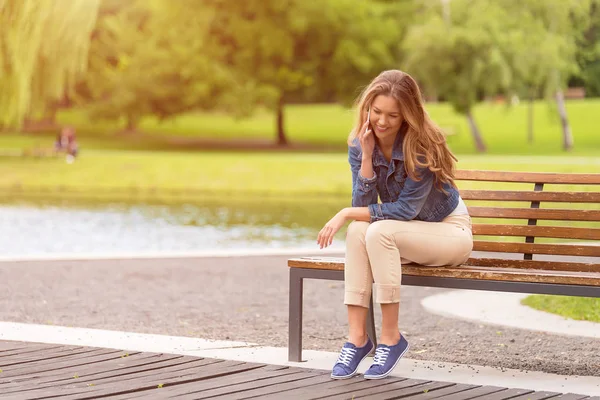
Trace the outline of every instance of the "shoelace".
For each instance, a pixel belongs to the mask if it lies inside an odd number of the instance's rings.
[[[385,347],[378,347],[375,354],[374,359],[374,364],[382,366],[384,365],[388,357],[390,350],[389,348]]]
[[[356,349],[350,348],[342,348],[341,352],[338,358],[337,363],[340,363],[346,366],[348,366],[352,360],[356,352]]]

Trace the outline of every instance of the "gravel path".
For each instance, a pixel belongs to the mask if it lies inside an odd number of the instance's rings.
[[[0,320],[174,335],[226,340],[249,341],[265,345],[287,347],[288,285],[286,257],[235,257],[224,259],[175,259],[129,260],[26,262],[0,262]],[[445,290],[405,286],[402,291],[400,327],[412,345],[408,358],[541,371],[569,375],[600,375],[600,341],[596,339],[563,336],[485,325],[433,315],[425,311],[419,303],[422,298]],[[307,280],[305,284],[304,348],[337,351],[345,341],[346,327],[342,282]]]

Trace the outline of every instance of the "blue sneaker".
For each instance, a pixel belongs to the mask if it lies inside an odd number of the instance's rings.
[[[402,335],[397,345],[390,346],[379,344],[375,351],[374,362],[368,370],[364,374],[364,378],[369,379],[382,379],[389,375],[409,348],[409,344],[405,338]]]
[[[367,343],[362,347],[357,347],[353,344],[349,342],[346,342],[341,350],[340,354],[336,363],[333,368],[331,375],[331,379],[347,379],[353,377],[356,373],[360,364],[370,353],[373,349],[374,345],[370,338],[368,338]]]

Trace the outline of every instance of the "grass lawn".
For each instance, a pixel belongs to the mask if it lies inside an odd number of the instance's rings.
[[[145,135],[131,137],[114,135],[120,128],[119,123],[103,121],[90,121],[83,110],[62,110],[57,117],[60,124],[71,124],[77,127],[80,142],[83,148],[106,149],[146,149],[151,150],[172,148],[164,140],[174,137],[222,140],[226,141],[259,139],[271,141],[275,139],[275,122],[273,113],[259,109],[251,119],[237,120],[227,115],[199,113],[187,114],[162,122],[152,118],[144,118],[139,127]],[[535,135],[533,144],[526,143],[528,105],[524,103],[509,108],[501,104],[481,103],[473,111],[491,154],[561,154],[561,129],[554,103],[539,101],[535,103],[534,117]],[[351,110],[335,104],[313,104],[309,105],[290,105],[285,108],[286,128],[291,142],[337,147],[344,152],[346,138],[355,118]],[[575,142],[573,153],[581,155],[594,155],[600,153],[600,112],[600,99],[568,100],[567,107]],[[448,141],[453,151],[459,154],[471,154],[475,152],[470,132],[465,117],[454,112],[450,105],[443,103],[427,104],[427,109],[433,119],[450,134]],[[47,135],[0,135],[0,148],[10,148],[50,144],[56,132],[47,132]]]
[[[342,153],[320,154],[298,153],[276,153],[158,152],[91,150],[84,151],[74,164],[66,164],[63,158],[0,157],[0,188],[17,188],[21,191],[43,187],[49,188],[58,187],[94,192],[110,190],[150,190],[173,189],[193,191],[208,194],[225,194],[229,196],[272,195],[289,197],[319,195],[346,196],[350,193],[351,183],[347,156]],[[459,168],[526,171],[569,172],[600,172],[600,158],[575,156],[494,156],[464,155],[459,158]],[[473,183],[467,186],[472,187],[479,184]]]
[[[552,313],[568,318],[576,320],[580,320],[596,322],[600,322],[600,299],[596,298],[587,298],[563,296],[537,295],[531,295],[522,300],[522,304],[529,306],[535,309]]]

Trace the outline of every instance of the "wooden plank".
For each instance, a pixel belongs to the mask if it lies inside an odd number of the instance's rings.
[[[600,263],[582,263],[555,261],[521,260],[514,260],[491,258],[470,258],[465,264],[455,268],[461,268],[461,271],[468,271],[472,265],[474,267],[478,266],[502,269],[545,270],[549,271],[582,272],[594,273],[600,272]],[[329,270],[344,270],[344,259],[338,258],[315,258],[307,257],[288,260],[288,265],[292,268],[320,269]],[[422,268],[433,268],[416,264],[405,264],[403,267],[403,274],[414,275],[418,276],[422,275],[418,270]],[[473,271],[477,273],[481,270],[475,268]],[[440,268],[450,268],[448,267],[437,267]]]
[[[216,366],[212,366],[205,368],[188,369],[183,372],[172,372],[168,374],[160,373],[154,376],[147,377],[142,379],[132,379],[124,381],[116,380],[112,382],[100,384],[88,387],[91,398],[94,398],[146,391],[151,396],[153,391],[157,390],[159,394],[162,389],[170,386],[187,384],[212,378],[221,377],[226,380],[228,376],[256,369],[264,365],[238,362],[222,361]],[[61,397],[61,400],[71,400],[80,399],[82,396],[75,394]],[[72,386],[68,388],[74,392],[80,389],[80,387]]]
[[[454,386],[454,383],[444,382],[430,382],[413,379],[407,379],[407,380],[390,385],[378,386],[376,380],[372,387],[340,395],[328,397],[328,400],[338,400],[351,398],[354,399],[368,398],[370,400],[384,400],[412,396],[426,392],[439,390],[450,386]]]
[[[483,267],[413,267],[409,265],[404,265],[402,273],[404,275],[442,277],[461,279],[490,280],[512,282],[547,283],[577,285],[600,286],[600,274],[596,273],[549,271],[528,270],[508,269],[509,268],[502,269]]]
[[[55,351],[68,347],[61,345],[52,345],[54,346],[46,345],[35,344],[30,347],[25,345],[25,346],[15,348],[11,349],[6,349],[4,352],[0,353],[0,360],[4,360],[9,357],[22,355],[32,353],[39,352],[37,351],[55,350]]]
[[[562,209],[545,209],[523,208],[491,207],[468,206],[469,213],[471,217],[497,218],[512,219],[527,219],[550,220],[575,221],[600,221],[600,210],[584,210]]]
[[[460,190],[460,195],[463,200],[478,200],[501,201],[524,201],[531,202],[536,201],[541,202],[574,203],[600,203],[600,192],[549,192],[519,191],[497,190]]]
[[[261,399],[269,398],[270,393],[274,394],[276,399],[283,397],[280,391],[280,387],[311,387],[309,388],[321,387],[321,385],[313,386],[315,382],[326,382],[332,380],[321,372],[297,372],[289,373],[281,372],[272,377],[230,385],[225,383],[211,389],[199,389],[196,384],[190,386],[187,390],[189,397],[196,400],[215,397],[218,398],[223,396],[229,399],[241,396],[246,397],[255,396],[258,392]],[[285,394],[287,398],[288,393],[286,390]],[[178,391],[180,394],[183,388]]]
[[[153,365],[136,370],[134,366],[123,371],[108,371],[100,376],[87,375],[74,379],[72,372],[68,379],[62,379],[43,385],[31,384],[8,391],[6,391],[2,385],[3,392],[8,394],[27,393],[43,393],[47,391],[53,392],[57,390],[68,390],[85,388],[90,387],[85,391],[102,390],[106,387],[111,387],[116,384],[131,382],[130,385],[135,386],[136,380],[151,378],[158,381],[171,375],[179,377],[196,373],[198,367],[223,363],[223,360],[211,359],[196,359],[192,357],[184,357],[180,356],[174,359],[166,360],[158,365]],[[239,362],[234,362],[233,364],[244,364]],[[111,366],[104,365],[105,369]]]
[[[201,369],[205,367],[215,370],[244,364],[243,362],[237,361],[226,362],[218,359],[206,359],[190,357],[179,357],[179,358],[166,361],[158,365],[153,365],[149,368],[144,366],[130,368],[126,371],[118,371],[119,373],[102,374],[104,376],[87,376],[82,379],[78,379],[76,383],[92,383],[97,387],[104,385],[112,385],[122,383],[126,381],[147,381],[145,380],[168,378],[174,376],[194,375]]]
[[[282,366],[267,365],[267,366],[247,372],[230,376],[225,379],[220,378],[210,379],[186,385],[179,385],[167,387],[160,391],[161,395],[165,395],[171,397],[179,396],[197,398],[201,395],[199,392],[210,391],[217,394],[217,389],[232,387],[237,391],[257,388],[295,380],[304,379],[322,374],[322,372],[316,372]],[[148,396],[142,393],[133,397],[126,398],[143,398]]]
[[[3,341],[0,341],[0,356],[6,351],[16,351],[22,349],[26,349],[28,348],[27,344],[21,342],[15,341],[10,341],[6,340],[6,342],[3,338]],[[33,344],[31,345],[42,346],[38,344],[37,344]]]
[[[455,180],[501,182],[543,183],[560,184],[600,184],[600,174],[564,173],[520,172],[479,170],[457,170],[455,173]]]
[[[246,363],[204,359],[198,361],[199,365],[207,361],[212,361],[225,366],[220,368],[212,367],[203,370],[204,377],[200,376],[197,369],[190,369],[189,364],[196,362],[190,356],[187,370],[185,372],[175,371],[171,368],[166,368],[150,376],[145,376],[140,379],[118,379],[111,381],[90,385],[84,382],[74,379],[69,383],[64,383],[54,387],[28,391],[26,395],[38,396],[32,398],[39,398],[42,396],[55,395],[60,394],[61,400],[78,399],[82,399],[82,393],[88,395],[92,398],[100,397],[115,394],[127,393],[155,389],[162,383],[166,385],[178,381],[191,381],[204,379],[208,376],[223,374],[223,372],[230,373],[237,370],[248,370],[249,366]],[[15,393],[9,396],[4,396],[2,400],[13,400],[21,399],[22,393]],[[192,378],[186,378],[186,376],[192,376]]]
[[[600,246],[596,245],[562,244],[544,244],[526,243],[504,242],[496,242],[475,240],[473,246],[474,251],[500,252],[513,253],[545,254],[552,255],[568,255],[577,256],[600,257]]]
[[[465,394],[471,392],[476,389],[482,387],[478,385],[464,384],[457,383],[452,386],[447,387],[437,390],[433,391],[429,391],[410,397],[411,400],[421,400],[437,398],[442,398],[445,400],[448,396],[456,394]]]
[[[310,377],[303,379],[284,382],[278,384],[266,386],[235,393],[228,393],[226,389],[221,395],[212,396],[217,399],[222,398],[229,400],[243,399],[251,397],[257,397],[261,398],[266,395],[276,393],[280,395],[280,398],[285,396],[285,392],[301,386],[315,388],[315,391],[323,383],[329,382],[331,379],[329,374],[317,373]],[[195,393],[194,399],[199,399],[206,398],[203,393]],[[203,396],[201,397],[196,397],[196,395]]]
[[[506,389],[501,391],[486,395],[479,398],[482,400],[501,400],[512,399],[515,397],[532,393],[534,393],[534,390],[526,389]]]
[[[583,400],[581,399],[590,400],[600,400],[600,396],[595,396],[591,397],[584,395],[569,393],[565,394],[562,394],[557,397],[556,396],[556,400]]]
[[[464,266],[481,266],[499,268],[525,269],[559,271],[586,272],[600,272],[600,263],[585,263],[567,262],[549,261],[527,260],[515,260],[491,258],[473,258],[468,259],[464,264]]]
[[[327,382],[320,384],[316,387],[311,386],[307,387],[299,387],[287,391],[283,393],[273,393],[269,395],[261,396],[261,400],[278,400],[282,397],[289,398],[294,398],[306,400],[326,398],[332,395],[336,395],[353,392],[367,388],[371,388],[374,386],[373,382],[365,379],[358,375],[352,378],[344,380],[335,380],[331,379]],[[408,378],[402,378],[390,377],[377,382],[377,386],[383,386],[403,381]]]
[[[551,399],[556,399],[556,397],[561,394],[560,393],[554,392],[540,391],[536,391],[536,392],[529,394],[523,395],[516,397],[514,397],[510,400],[543,400],[553,398]]]
[[[288,267],[293,268],[323,269],[326,270],[339,270],[343,271],[344,269],[345,262],[343,258],[327,257],[303,257],[301,258],[293,258],[288,260]]]
[[[2,390],[15,389],[27,390],[44,387],[51,387],[71,382],[76,374],[79,377],[77,382],[82,383],[87,383],[113,377],[119,377],[125,380],[128,375],[140,373],[183,363],[181,360],[184,356],[176,355],[168,355],[148,353],[141,353],[138,355],[134,355],[126,357],[121,360],[116,359],[98,363],[91,364],[90,366],[81,366],[50,371],[18,379],[13,379],[12,383],[2,384]]]
[[[526,225],[512,225],[490,224],[473,224],[472,230],[474,235],[499,236],[524,236],[551,238],[581,239],[592,240],[600,240],[600,228],[587,228],[565,227]]]
[[[84,354],[78,357],[77,356],[69,357],[62,357],[58,359],[51,359],[28,364],[19,365],[18,368],[13,368],[3,371],[2,379],[6,379],[19,376],[35,374],[38,374],[42,372],[62,369],[64,368],[90,364],[101,361],[113,359],[120,359],[122,352],[110,349],[100,349],[90,355]]]
[[[35,352],[22,355],[16,355],[9,357],[0,359],[0,363],[5,370],[18,368],[17,366],[33,363],[40,361],[58,360],[67,357],[81,357],[87,354],[97,352],[101,352],[105,353],[107,349],[88,348],[78,347],[63,347],[63,348],[44,351],[42,350]]]
[[[446,396],[442,399],[447,400],[467,400],[479,398],[484,399],[491,394],[500,392],[506,390],[506,388],[491,386],[483,386],[470,390],[461,392]]]

